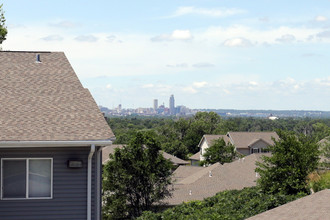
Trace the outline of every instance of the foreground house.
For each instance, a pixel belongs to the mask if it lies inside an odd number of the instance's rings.
[[[277,220],[281,219],[281,220],[304,219],[313,220],[330,219],[330,189],[325,189],[314,194],[301,198],[278,207],[267,211],[247,219],[252,220]]]
[[[259,177],[258,173],[255,172],[256,165],[256,161],[261,161],[261,156],[265,154],[253,154],[230,163],[226,163],[222,165],[220,163],[216,163],[208,167],[192,166],[180,166],[173,174],[174,180],[172,196],[164,201],[170,206],[181,204],[182,202],[186,202],[194,200],[202,200],[205,198],[213,196],[220,191],[236,189],[242,189],[245,187],[251,187],[256,185],[256,181]]]
[[[102,153],[102,164],[106,164],[109,160],[109,154],[113,154],[114,153],[116,148],[120,148],[120,149],[124,147],[124,145],[110,145],[112,146],[107,146],[103,148]],[[170,160],[174,166],[178,166],[191,164],[189,163],[191,162],[183,160],[173,155],[167,153],[163,151],[161,151],[162,154],[164,158]]]
[[[0,219],[57,219],[101,219],[101,150],[103,146],[110,145],[114,135],[104,119],[89,91],[82,86],[66,57],[63,52],[23,52],[1,51],[0,56],[0,98],[1,102],[0,115],[0,156],[1,164]]]
[[[230,143],[235,146],[237,152],[243,155],[248,155],[256,153],[266,153],[265,149],[269,146],[274,144],[272,138],[278,140],[279,138],[276,132],[229,132],[225,135],[204,135],[201,140],[198,146],[200,150],[199,155],[200,153],[200,161],[204,160],[203,154],[204,154],[206,149],[210,147],[214,142],[214,141],[218,139],[223,138],[226,143]]]

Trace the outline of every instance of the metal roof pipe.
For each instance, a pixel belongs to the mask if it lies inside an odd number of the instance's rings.
[[[93,143],[91,146],[90,152],[88,156],[88,162],[87,179],[87,220],[91,220],[91,199],[92,189],[91,191],[92,185],[91,183],[92,179],[92,161],[93,155],[95,151],[95,146]]]

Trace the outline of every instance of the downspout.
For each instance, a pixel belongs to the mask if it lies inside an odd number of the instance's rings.
[[[96,214],[97,212],[96,220],[101,220],[101,190],[102,168],[102,150],[103,146],[102,146],[98,148],[96,156],[97,160],[97,170],[96,185],[97,183],[96,190],[97,190],[96,195],[96,201],[97,199],[96,206]]]
[[[93,143],[91,146],[90,152],[88,156],[88,162],[87,185],[87,220],[91,220],[91,197],[92,189],[91,191],[92,185],[92,158],[95,151],[95,146]]]

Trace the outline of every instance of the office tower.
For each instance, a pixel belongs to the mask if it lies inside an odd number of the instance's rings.
[[[154,99],[153,102],[153,107],[155,111],[158,109],[158,99]]]
[[[174,95],[171,95],[169,100],[169,104],[170,114],[173,115],[175,114],[175,104]]]

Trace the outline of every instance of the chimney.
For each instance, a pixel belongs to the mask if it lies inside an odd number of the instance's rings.
[[[41,63],[41,61],[40,54],[36,54],[36,63]]]

